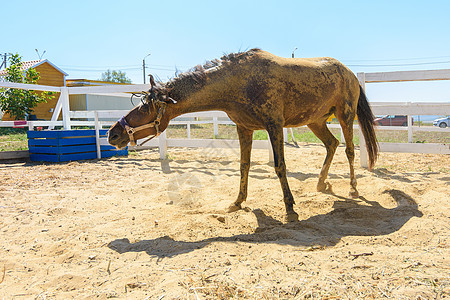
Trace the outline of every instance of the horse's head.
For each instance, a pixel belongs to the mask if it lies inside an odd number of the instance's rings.
[[[155,84],[152,76],[150,76],[151,88],[148,92],[142,92],[141,103],[130,111],[110,128],[108,132],[108,142],[112,145],[118,148],[122,148],[126,147],[128,143],[135,145],[137,140],[144,138],[150,135],[157,136],[166,129],[170,120],[165,111],[167,104],[175,100],[167,96],[164,88]]]

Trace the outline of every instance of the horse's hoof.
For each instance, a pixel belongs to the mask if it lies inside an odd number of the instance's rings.
[[[297,222],[298,220],[298,214],[295,212],[290,212],[292,213],[288,213],[285,218],[285,221],[289,223],[292,222]]]
[[[237,211],[243,208],[241,206],[239,203],[238,205],[233,203],[233,204],[228,207],[227,212],[229,213]]]
[[[331,193],[332,191],[332,187],[330,183],[326,182],[319,182],[317,186],[317,190],[318,192]]]
[[[349,192],[349,197],[354,199],[359,198],[359,192],[356,190],[352,191]]]

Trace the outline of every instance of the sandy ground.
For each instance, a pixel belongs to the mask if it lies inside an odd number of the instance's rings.
[[[288,179],[296,201],[295,209],[301,215],[298,223],[283,224],[284,208],[279,182],[264,150],[253,150],[248,199],[243,210],[228,214],[223,211],[237,197],[239,180],[239,162],[237,150],[169,149],[170,161],[161,161],[157,152],[149,150],[118,158],[57,164],[21,163],[0,163],[0,299],[90,299],[94,298],[153,299],[335,299],[442,299],[450,297],[450,253],[449,249],[450,219],[450,156],[382,153],[373,172],[357,167],[358,186],[361,197],[355,200],[346,197],[349,190],[348,169],[343,147],[339,147],[330,171],[330,180],[335,194],[325,194],[314,191],[325,151],[321,145],[304,144],[299,148],[286,146]]]

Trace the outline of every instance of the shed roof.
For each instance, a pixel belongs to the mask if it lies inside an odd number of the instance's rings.
[[[35,68],[42,64],[47,63],[64,75],[67,76],[68,76],[68,74],[51,62],[49,60],[45,59],[46,60],[38,60],[28,61],[22,62],[21,68],[19,68],[23,71],[27,70],[30,68]],[[7,75],[6,69],[2,69],[4,70],[0,70],[0,76],[4,76]]]

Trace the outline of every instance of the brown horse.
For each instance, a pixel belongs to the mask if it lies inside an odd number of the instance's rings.
[[[246,200],[253,130],[267,129],[273,149],[275,170],[281,184],[288,221],[298,221],[298,216],[293,208],[294,200],[288,184],[284,156],[283,127],[295,127],[307,125],[312,131],[325,145],[327,154],[319,176],[317,191],[331,191],[331,186],[325,182],[334,153],[339,143],[326,126],[326,121],[330,115],[335,114],[342,128],[346,144],[346,153],[350,167],[350,197],[358,197],[354,167],[353,123],[357,114],[367,146],[370,168],[374,165],[378,151],[373,122],[374,118],[364,93],[355,75],[341,63],[331,58],[282,58],[258,49],[253,49],[246,52],[227,55],[218,60],[207,63],[179,76],[165,84],[156,84],[151,80],[152,87],[142,103],[133,109],[109,130],[109,143],[119,148],[125,147],[129,142],[151,135],[157,135],[167,128],[170,120],[180,115],[191,112],[218,110],[224,111],[237,126],[241,152],[240,165],[240,189],[237,199],[229,208],[229,212],[241,209],[241,203]]]

